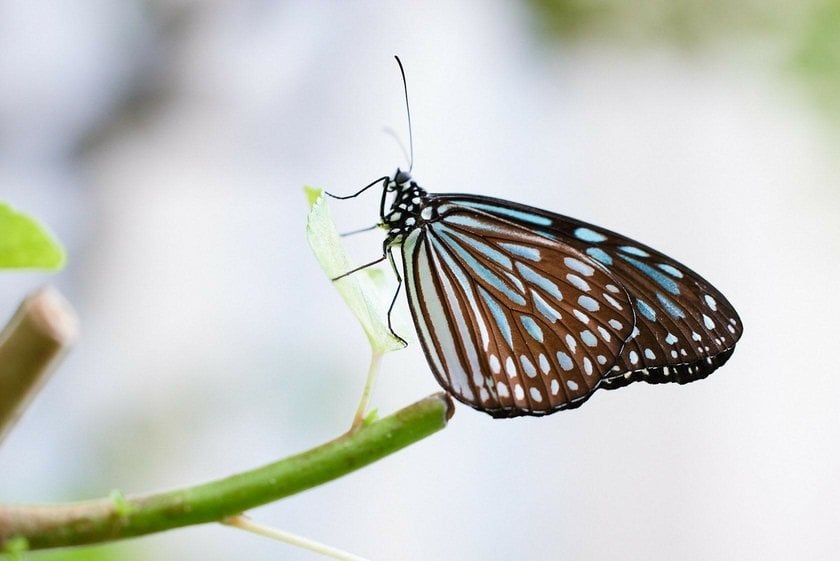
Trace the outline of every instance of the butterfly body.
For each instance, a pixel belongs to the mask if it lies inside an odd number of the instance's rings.
[[[495,417],[538,416],[580,406],[598,388],[615,389],[636,381],[685,383],[704,378],[728,360],[743,329],[736,312],[719,291],[693,271],[656,250],[610,231],[572,218],[504,200],[464,194],[430,194],[420,187],[407,172],[399,171],[385,179],[380,210],[381,225],[388,230],[384,250],[400,249],[409,307],[426,357],[439,383],[458,400]]]

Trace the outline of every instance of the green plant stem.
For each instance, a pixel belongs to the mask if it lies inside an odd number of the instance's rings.
[[[361,427],[364,421],[372,395],[376,379],[378,375],[383,355],[383,352],[372,351],[371,361],[360,401],[351,426],[351,431],[354,431]]]
[[[268,465],[219,480],[178,490],[143,496],[128,496],[117,501],[110,499],[52,505],[0,505],[0,547],[10,540],[25,539],[30,550],[96,543],[153,533],[188,525],[219,521],[254,507],[277,500],[335,479],[378,460],[444,428],[453,411],[452,401],[444,394],[438,393],[417,402],[391,415],[366,425],[315,448]]]
[[[62,357],[76,339],[78,330],[76,316],[71,307],[55,289],[47,288],[36,291],[26,298],[0,335],[0,442],[8,434]]]

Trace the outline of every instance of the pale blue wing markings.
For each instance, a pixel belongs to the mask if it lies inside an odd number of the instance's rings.
[[[658,270],[641,261],[620,253],[618,255],[624,260],[632,265],[655,282],[665,290],[671,294],[675,295],[679,295],[680,291],[679,287],[675,281]]]
[[[596,347],[598,344],[598,340],[591,331],[587,329],[581,332],[580,336],[581,340],[585,343],[586,346],[592,347]]]
[[[449,224],[454,224],[458,226],[462,226],[490,234],[500,235],[504,235],[505,229],[510,228],[508,224],[498,222],[494,223],[489,221],[485,218],[481,220],[475,218],[474,213],[467,211],[461,212],[453,212],[445,217],[444,223]],[[447,205],[445,209],[442,207],[438,208],[440,212],[455,210],[451,205]]]
[[[633,246],[623,245],[618,247],[619,250],[625,253],[641,257],[650,257],[649,253],[645,251],[640,248]]]
[[[436,358],[435,364],[439,369],[438,376],[446,378],[448,389],[470,400],[474,398],[467,375],[457,351],[456,337],[447,318],[442,299],[445,295],[439,294],[439,286],[432,275],[433,263],[433,252],[426,239],[415,244],[407,244],[410,249],[414,245],[415,251],[410,253],[406,271],[412,278],[417,280],[416,286],[410,292],[410,302],[417,318],[431,355]],[[413,253],[418,257],[416,269],[413,260]]]
[[[501,306],[492,295],[489,294],[483,287],[479,286],[478,292],[488,308],[499,331],[502,335],[511,350],[513,347],[512,334],[509,321]]]
[[[486,351],[489,346],[489,335],[484,316],[477,301],[474,289],[471,281],[463,269],[451,255],[449,251],[443,251],[444,247],[440,242],[434,242],[441,245],[438,252],[443,258],[449,268],[453,273],[465,296],[473,312],[473,316],[478,327],[483,347]],[[495,392],[494,388],[491,393]]]
[[[647,319],[652,322],[656,322],[656,315],[655,311],[648,303],[641,299],[636,298],[636,302],[638,311]]]
[[[457,204],[484,211],[494,214],[501,215],[539,226],[551,226],[554,222],[547,217],[503,206],[480,202],[464,200]]]
[[[524,295],[518,293],[507,283],[500,277],[481,263],[468,251],[464,247],[445,232],[440,232],[436,229],[430,229],[433,231],[440,234],[441,238],[445,238],[447,243],[447,247],[451,247],[466,264],[475,272],[475,276],[480,278],[487,282],[512,302],[518,305],[524,305],[526,302]]]
[[[435,227],[435,232],[446,238],[446,241],[450,244],[464,244],[479,251],[483,255],[495,263],[508,270],[513,270],[513,264],[511,260],[508,256],[487,244],[471,236],[466,235],[445,226],[441,225]],[[515,286],[523,296],[525,293],[525,288],[519,278],[506,271],[502,271],[509,282]],[[516,303],[524,304],[524,300]]]
[[[512,243],[503,242],[498,244],[518,257],[524,258],[538,263],[541,259],[541,255],[539,249],[529,246]]]
[[[425,249],[427,244],[425,239],[418,240],[421,230],[415,230],[408,235],[402,247],[405,272],[406,279],[416,280],[417,282],[407,281],[406,285],[409,298],[409,303],[417,320],[418,329],[421,341],[429,351],[429,355],[432,360],[434,368],[441,377],[447,374],[443,362],[443,358],[439,353],[431,334],[421,302],[426,300],[419,295],[423,289],[423,277],[418,276],[415,266],[415,258],[419,262],[422,255],[428,263],[428,253]]]
[[[484,256],[508,270],[512,270],[513,266],[511,259],[508,256],[487,244],[471,236],[464,235],[456,230],[443,226],[436,226],[435,231],[446,237],[450,240],[456,238],[459,242],[468,244],[484,255]]]
[[[555,323],[562,318],[560,312],[558,311],[545,301],[540,294],[532,289],[531,292],[535,307],[537,311],[551,323]]]
[[[579,227],[574,230],[574,236],[580,240],[592,243],[596,243],[604,241],[608,239],[605,235],[595,231],[589,228],[583,227]]]
[[[610,266],[614,263],[612,257],[600,248],[596,247],[587,248],[586,252],[589,256],[606,266]]]
[[[524,328],[533,339],[540,343],[544,342],[544,335],[542,330],[531,316],[521,315],[520,319]]]
[[[566,280],[569,284],[573,286],[578,290],[582,291],[587,292],[591,291],[591,287],[588,282],[577,275],[570,273],[566,273]]]
[[[531,328],[540,333],[539,342],[535,343],[541,348],[540,353],[548,350],[543,343],[544,335],[541,329],[532,316],[520,315],[521,325],[515,325],[516,329],[520,337],[525,343],[525,351],[519,353],[520,361],[522,356],[530,355],[537,362],[537,353],[531,352],[531,348],[522,330],[523,327],[536,341],[535,333],[532,333]],[[537,382],[530,382],[526,384],[524,378],[521,379],[523,386],[528,386],[532,388],[538,385],[542,386],[536,390],[541,391],[547,401],[551,402],[551,395],[547,377],[538,377]],[[529,402],[533,399],[529,391],[526,395]],[[511,345],[511,351],[516,358],[516,351]],[[533,363],[529,357],[528,361]]]
[[[463,311],[462,305],[450,278],[443,269],[440,259],[445,255],[438,242],[432,242],[432,253],[438,273],[437,277],[443,292],[442,297],[447,304],[449,323],[455,326],[457,338],[460,343],[459,348],[463,350],[464,357],[456,349],[454,353],[462,367],[463,373],[471,375],[472,384],[477,390],[485,385],[482,373],[482,365],[479,357],[479,353],[473,341],[472,331]],[[467,387],[467,393],[462,386],[460,393],[468,399],[473,399],[474,395],[471,388]],[[463,387],[464,379],[459,379]],[[469,376],[465,376],[466,380],[470,380]]]
[[[662,305],[670,315],[678,319],[685,318],[686,316],[684,311],[665,295],[659,292],[656,293],[657,298]]]
[[[522,294],[525,294],[525,288],[521,280],[516,276],[506,271],[504,273],[507,278],[517,287]]]
[[[562,369],[567,372],[573,370],[574,364],[571,358],[567,353],[562,351],[557,351],[556,355],[558,362]]]
[[[664,271],[674,277],[682,279],[684,276],[682,272],[675,267],[669,264],[665,263],[661,263],[657,265],[657,266]]]
[[[522,275],[525,280],[537,286],[557,301],[563,301],[563,296],[557,284],[526,265],[517,261],[516,267]]]

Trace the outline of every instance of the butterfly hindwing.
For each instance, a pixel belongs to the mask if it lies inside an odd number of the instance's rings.
[[[447,204],[466,207],[485,214],[518,224],[555,239],[559,244],[573,247],[613,273],[630,296],[636,317],[636,326],[604,381],[603,387],[610,388],[620,387],[637,379],[654,383],[673,382],[684,383],[705,377],[727,360],[742,332],[740,320],[734,309],[722,294],[698,274],[660,252],[621,235],[578,220],[526,206],[490,198],[464,195],[440,195]]]
[[[494,416],[539,415],[580,405],[609,373],[633,329],[635,318],[629,297],[612,273],[571,245],[562,244],[511,221],[456,205],[442,204],[436,209],[442,218],[411,231],[401,243],[409,304],[424,351],[438,381],[458,399]]]

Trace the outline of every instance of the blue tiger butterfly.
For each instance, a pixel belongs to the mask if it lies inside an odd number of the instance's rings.
[[[580,406],[599,388],[615,389],[637,381],[684,384],[704,378],[728,361],[742,333],[741,319],[726,298],[701,276],[666,255],[622,235],[576,219],[516,203],[479,195],[428,193],[415,182],[409,171],[397,170],[394,175],[377,179],[347,199],[381,183],[380,225],[388,231],[379,263],[388,256],[401,284],[404,280],[410,311],[426,358],[439,384],[456,399],[493,417],[540,416]],[[400,248],[403,275],[399,274],[391,252]],[[397,58],[409,107],[403,64]]]

